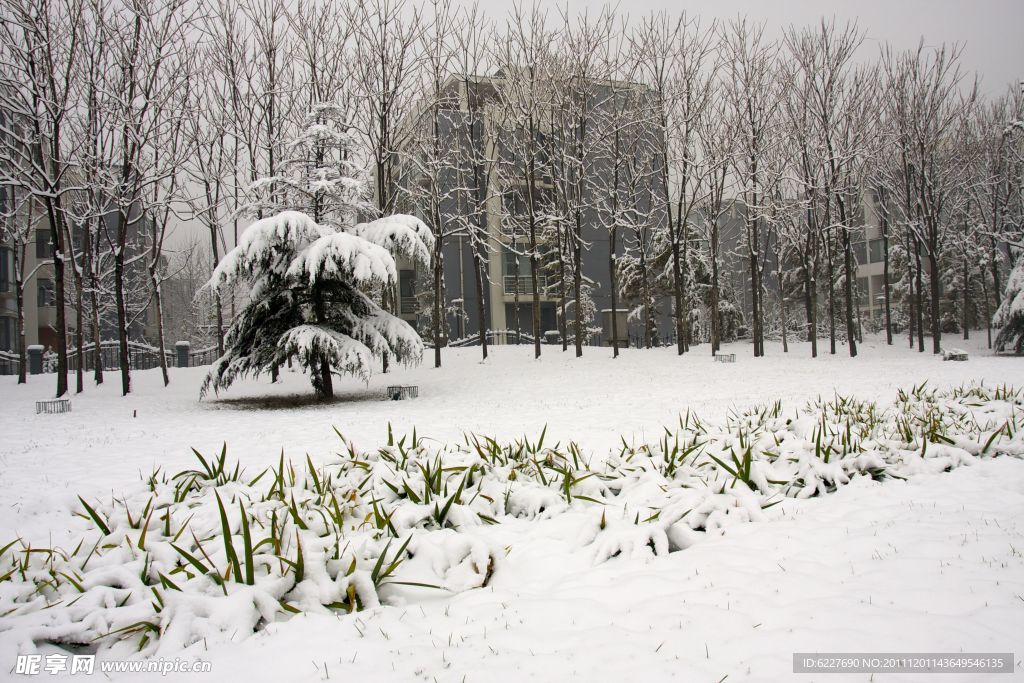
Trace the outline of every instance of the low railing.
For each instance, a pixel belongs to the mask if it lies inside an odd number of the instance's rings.
[[[518,332],[514,330],[490,330],[485,333],[488,344],[495,345],[524,344],[532,344],[534,340],[534,336],[526,332]],[[447,346],[456,348],[472,346],[479,344],[479,334],[472,334],[462,339],[449,342]]]

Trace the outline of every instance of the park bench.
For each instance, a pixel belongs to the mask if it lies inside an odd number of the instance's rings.
[[[391,386],[388,386],[385,393],[385,400],[401,400],[414,398],[418,398],[418,386],[412,385],[395,385]]]

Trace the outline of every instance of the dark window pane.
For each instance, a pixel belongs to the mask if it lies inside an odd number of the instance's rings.
[[[49,258],[52,256],[50,237],[48,230],[36,230],[36,258],[42,259]]]
[[[6,248],[0,248],[0,292],[7,292],[12,279],[12,253],[10,249]]]
[[[875,239],[870,242],[870,259],[872,263],[879,263],[884,261],[884,247],[882,239]]]
[[[401,270],[399,279],[400,281],[400,295],[403,297],[407,297],[414,296],[414,280],[415,274],[413,270]]]
[[[866,243],[862,242],[858,242],[853,244],[854,255],[856,260],[858,264],[867,264],[866,254],[867,256],[866,247]]]

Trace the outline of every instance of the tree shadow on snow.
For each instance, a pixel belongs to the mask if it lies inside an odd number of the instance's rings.
[[[202,402],[216,409],[223,409],[247,411],[263,410],[270,411],[328,407],[353,403],[378,402],[383,400],[382,391],[366,389],[361,391],[338,393],[331,399],[326,400],[318,397],[312,393],[299,393],[276,395],[243,396],[235,398],[207,398]]]

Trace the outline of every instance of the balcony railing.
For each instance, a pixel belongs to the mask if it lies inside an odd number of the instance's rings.
[[[503,281],[505,295],[513,295],[517,293],[521,295],[526,294],[533,294],[533,280],[531,276],[515,276],[505,275]],[[547,280],[546,276],[538,276],[537,282],[540,292],[543,292],[547,286]]]
[[[415,296],[404,296],[400,298],[400,314],[407,315],[415,314],[418,309],[418,304]]]

